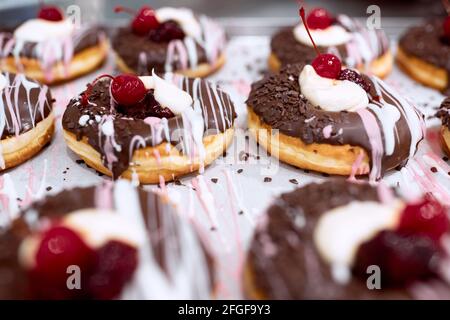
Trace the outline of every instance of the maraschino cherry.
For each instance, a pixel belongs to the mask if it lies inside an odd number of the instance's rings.
[[[326,9],[322,8],[315,8],[309,13],[307,17],[306,22],[309,28],[314,30],[319,29],[323,30],[327,28],[332,25],[334,19],[331,15]]]
[[[67,227],[56,224],[45,231],[41,235],[35,258],[35,264],[29,272],[31,293],[33,297],[43,299],[111,299],[118,296],[126,283],[131,279],[138,265],[138,254],[136,248],[123,242],[110,240],[101,247],[94,249],[88,246],[78,233]],[[69,290],[67,286],[67,268],[72,265],[78,266],[81,272],[81,290]]]
[[[111,78],[111,92],[112,96],[117,103],[124,106],[130,106],[139,102],[144,98],[148,90],[146,89],[144,84],[140,78],[134,75],[130,74],[122,74],[115,77],[105,74],[98,77],[90,84],[89,84],[87,89],[84,93],[82,97],[82,101],[83,105],[86,105],[90,102],[88,100],[91,93],[92,89],[96,82],[103,78]]]
[[[38,13],[38,18],[44,20],[56,22],[61,21],[64,19],[62,11],[56,6],[51,6],[41,5],[40,9]]]
[[[160,24],[156,17],[154,9],[148,6],[144,6],[137,12],[132,9],[121,6],[118,6],[113,10],[117,13],[121,12],[125,12],[130,14],[134,16],[134,18],[131,25],[132,29],[135,34],[143,36],[149,34],[150,30],[158,28]]]
[[[65,227],[56,225],[43,233],[35,257],[35,265],[29,273],[31,290],[34,297],[49,299],[65,299],[79,297],[82,293],[77,290],[68,290],[66,285],[67,275],[67,268],[72,265],[78,266],[83,273],[89,274],[94,265],[95,255],[94,251],[90,249],[77,233]]]
[[[408,235],[414,234],[425,235],[438,242],[442,235],[449,231],[449,220],[445,208],[440,203],[428,196],[418,203],[407,205],[402,212],[398,229],[400,233]]]
[[[337,79],[341,71],[342,64],[338,57],[332,54],[321,54],[316,45],[310,33],[308,25],[306,22],[305,11],[302,6],[299,11],[300,16],[304,24],[308,34],[312,42],[313,46],[317,53],[317,57],[313,60],[312,65],[316,72],[319,76],[328,78],[333,79]]]

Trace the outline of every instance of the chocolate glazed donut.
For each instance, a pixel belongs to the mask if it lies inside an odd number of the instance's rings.
[[[18,165],[32,157],[44,147],[50,140],[54,131],[54,116],[52,110],[52,106],[54,101],[48,87],[40,84],[33,80],[27,78],[22,74],[0,73],[1,86],[0,91],[0,134],[1,138],[0,147],[0,171]]]
[[[47,84],[53,84],[69,80],[82,75],[91,71],[100,65],[105,59],[107,54],[108,44],[105,31],[101,27],[95,26],[82,28],[68,38],[41,42],[25,42],[17,41],[14,37],[14,33],[10,31],[6,31],[0,32],[0,68],[5,71],[18,73],[22,72],[31,78]],[[61,57],[56,57],[54,51],[62,51]],[[41,30],[36,30],[37,34]]]
[[[111,97],[109,88],[110,80],[99,81],[93,87],[89,105],[85,106],[81,103],[81,98],[77,97],[70,102],[63,116],[62,123],[69,146],[83,157],[86,162],[98,170],[115,178],[122,176],[130,179],[135,171],[142,183],[158,183],[161,176],[170,181],[180,175],[200,169],[221,155],[231,141],[233,134],[233,126],[236,115],[233,104],[228,95],[216,86],[198,78],[191,79],[176,75],[169,74],[165,76],[171,78],[177,86],[193,97],[194,103],[194,113],[190,112],[201,122],[196,124],[190,115],[183,114],[169,118],[157,119],[150,107],[156,103],[151,89],[142,103],[128,108],[117,106]],[[83,141],[100,154],[103,165],[94,163],[90,155],[83,153],[75,144]],[[107,121],[112,121],[114,134],[109,138],[99,129]],[[199,160],[197,154],[203,147],[205,151],[204,160]],[[152,161],[151,165],[144,161]],[[81,122],[82,117],[87,119]],[[204,132],[203,137],[199,134]]]
[[[385,171],[405,164],[409,157],[413,156],[419,143],[423,138],[423,115],[378,78],[365,76],[366,81],[371,84],[368,107],[354,112],[343,111],[331,112],[312,106],[302,95],[298,79],[304,64],[294,64],[284,68],[277,74],[272,74],[253,84],[247,103],[249,112],[249,128],[259,141],[282,160],[299,167],[334,174],[344,175],[365,174],[369,173],[369,160],[371,181],[379,179]],[[274,129],[279,130],[279,134],[269,139],[263,132]],[[279,144],[275,141],[279,136]],[[328,163],[334,159],[336,163]],[[398,121],[392,121],[396,116]],[[292,153],[290,148],[296,148]]]
[[[352,34],[352,38],[348,43],[331,47],[319,47],[320,52],[324,53],[328,52],[340,57],[344,65],[350,68],[355,68],[367,73],[374,74],[379,77],[383,78],[389,74],[393,65],[393,59],[389,47],[389,41],[384,31],[380,30],[370,31],[356,21],[344,15],[339,15],[335,23],[339,25]],[[278,71],[283,67],[289,64],[301,63],[310,64],[316,56],[316,52],[312,46],[305,45],[296,39],[292,27],[281,29],[271,38],[271,55],[269,59],[269,66],[272,71]]]
[[[365,282],[370,274],[365,273],[361,279],[353,268],[350,278],[340,278],[338,273],[334,273],[332,266],[324,257],[317,244],[317,228],[328,213],[337,208],[348,208],[353,202],[363,206],[368,202],[377,206],[387,202],[386,195],[392,197],[389,201],[399,201],[388,187],[372,187],[367,184],[354,184],[341,179],[333,179],[321,184],[314,183],[281,195],[268,209],[253,237],[245,266],[244,279],[244,289],[248,298],[256,299],[403,299],[420,298],[436,284],[436,297],[450,293],[450,288],[444,280],[433,276],[430,280],[416,279],[419,283],[423,280],[422,289],[408,285],[384,285],[386,278],[386,271],[380,264],[382,286],[378,289],[370,289]],[[368,212],[359,211],[354,213],[364,215]],[[383,214],[376,210],[374,214]],[[336,229],[343,226],[337,224]],[[387,251],[381,253],[387,255]]]
[[[152,40],[149,35],[143,35],[135,34],[130,26],[119,28],[113,39],[112,45],[117,55],[117,62],[118,66],[123,72],[141,75],[150,75],[153,68],[157,73],[175,72],[188,77],[205,77],[221,68],[225,62],[225,51],[226,37],[224,31],[211,19],[205,16],[201,15],[195,17],[201,29],[201,39],[195,39],[189,35],[185,35],[184,39],[176,39],[168,41],[157,42]]]
[[[107,183],[93,187],[77,188],[66,190],[34,203],[20,213],[18,218],[10,222],[8,226],[0,230],[0,299],[28,299],[32,298],[49,299],[79,299],[106,298],[102,295],[98,296],[99,290],[106,290],[108,296],[113,289],[119,295],[106,297],[111,298],[152,299],[182,297],[187,299],[208,298],[214,287],[214,262],[205,245],[197,236],[193,228],[177,214],[175,205],[169,201],[166,195],[149,192],[134,188],[127,182],[122,180],[115,184]],[[95,290],[82,286],[81,290],[68,290],[64,279],[63,290],[58,289],[58,281],[50,277],[48,284],[40,288],[35,288],[31,271],[23,263],[31,252],[26,250],[25,240],[43,228],[45,233],[45,222],[52,221],[55,225],[62,224],[74,231],[89,245],[89,233],[93,228],[79,229],[80,224],[69,224],[66,219],[88,215],[105,223],[106,228],[111,225],[111,221],[103,221],[106,215],[115,215],[112,220],[116,223],[122,219],[138,231],[146,234],[146,244],[138,248],[137,261],[137,269],[131,270],[133,274],[141,268],[133,283],[132,278],[120,272],[112,277],[105,276],[98,282],[93,281]],[[104,262],[109,265],[105,270],[126,266],[134,261],[130,255],[120,255],[117,247],[112,256],[100,256],[98,264]],[[127,243],[124,233],[120,233],[105,241]],[[145,296],[127,296],[124,285]],[[119,289],[113,284],[127,279]],[[119,254],[120,259],[128,260],[121,263],[114,262]],[[141,221],[143,226],[137,226]]]
[[[442,122],[441,131],[441,137],[443,149],[447,152],[448,155],[450,155],[450,98],[447,97],[442,103],[439,110],[437,114],[437,116],[441,118]]]
[[[443,20],[438,18],[408,29],[400,39],[397,57],[399,64],[412,78],[426,85],[442,91],[446,95],[450,95],[450,40],[444,36]]]

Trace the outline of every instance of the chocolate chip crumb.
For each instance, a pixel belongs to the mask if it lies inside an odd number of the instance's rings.
[[[442,159],[442,160],[447,162],[449,159],[447,156],[443,156]]]
[[[245,213],[241,210],[237,213],[240,215],[244,214]]]
[[[213,226],[209,229],[212,231],[216,231],[217,230],[216,227]]]
[[[298,181],[295,179],[290,179],[289,182],[294,183],[292,184],[298,185]]]
[[[264,180],[264,182],[271,182],[272,180],[273,179],[269,177],[265,177]]]
[[[213,183],[217,183],[218,182],[218,178],[211,178],[211,180]]]
[[[75,163],[79,164],[83,164],[86,162],[83,160],[79,159],[75,161],[77,162]]]
[[[434,173],[436,173],[438,171],[436,167],[431,167],[430,170]]]
[[[238,169],[237,172],[239,174],[243,172],[243,169]]]
[[[48,191],[52,190],[52,187],[50,186],[49,185],[46,189],[46,191]]]

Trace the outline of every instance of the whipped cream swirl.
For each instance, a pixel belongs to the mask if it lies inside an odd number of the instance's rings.
[[[302,93],[309,102],[315,106],[319,107],[324,110],[332,112],[347,111],[355,111],[367,107],[369,103],[368,95],[364,89],[356,83],[346,80],[341,80],[331,79],[319,76],[311,65],[306,65],[299,76],[299,82]]]
[[[321,46],[325,47],[336,46],[344,44],[351,40],[352,35],[341,26],[339,25],[332,25],[325,29],[310,30],[311,35],[315,42],[317,46]],[[293,29],[294,36],[296,40],[307,46],[314,47],[308,35],[304,24],[299,24]]]
[[[32,19],[27,21],[18,27],[14,32],[14,37],[17,41],[24,42],[28,42],[39,43],[51,40],[58,40],[66,38],[71,36],[75,30],[75,26],[73,22],[69,19],[65,19],[61,21],[50,21],[42,19]]]

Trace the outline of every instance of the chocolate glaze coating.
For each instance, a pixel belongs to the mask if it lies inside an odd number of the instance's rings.
[[[112,116],[114,124],[114,137],[117,144],[121,146],[121,151],[114,150],[114,154],[118,160],[113,163],[112,168],[113,175],[116,179],[129,167],[131,142],[133,138],[137,136],[142,137],[147,146],[155,146],[155,139],[150,126],[142,119],[134,118],[120,113],[115,106],[111,106],[110,85],[110,79],[95,83],[90,99],[91,105],[83,106],[78,97],[71,100],[63,116],[62,123],[64,129],[76,135],[79,140],[83,137],[87,137],[89,144],[102,155],[105,164],[106,162],[106,153],[103,146],[105,139],[104,135],[99,135],[99,124],[95,121],[86,126],[81,126],[78,121],[82,115],[87,114],[94,120],[96,116]],[[232,126],[236,117],[233,104],[228,94],[204,80],[183,78],[181,88],[189,93],[197,92],[202,110],[205,127],[209,135],[224,131]],[[163,133],[162,140],[157,143],[166,142],[176,145],[180,142],[180,134],[171,134],[176,130],[183,129],[183,123],[181,115],[168,119],[169,141]],[[216,91],[218,99],[215,98],[214,91]]]
[[[442,121],[442,125],[446,127],[450,130],[450,97],[447,97],[441,104],[441,105],[438,112],[437,111],[437,115]]]
[[[150,75],[153,68],[157,72],[162,73],[166,72],[165,68],[167,53],[169,42],[154,42],[147,36],[141,36],[133,33],[130,27],[124,27],[119,29],[113,40],[112,45],[119,57],[124,61],[127,66],[135,71],[140,75]],[[196,48],[198,60],[198,63],[208,63],[205,49],[196,43]],[[180,65],[174,61],[172,66],[174,70],[178,70],[182,69]],[[141,60],[141,54],[145,55],[145,59]]]
[[[330,265],[323,261],[316,248],[313,238],[315,228],[321,215],[334,208],[346,205],[353,201],[380,201],[376,189],[367,184],[352,184],[343,179],[333,179],[321,184],[311,184],[288,193],[282,194],[267,211],[267,220],[256,232],[252,241],[248,257],[248,263],[253,273],[253,284],[269,299],[406,299],[411,297],[405,289],[393,289],[369,290],[365,282],[354,276],[347,285],[338,284],[332,277]],[[303,227],[295,222],[304,219],[305,223]],[[275,246],[274,250],[267,251],[268,246]]]
[[[22,240],[32,232],[33,224],[28,222],[26,216],[36,214],[39,219],[59,219],[71,212],[84,209],[93,209],[97,207],[96,200],[96,187],[89,187],[85,188],[75,188],[71,190],[65,190],[55,195],[50,196],[33,204],[21,213],[19,218],[14,221],[10,227],[5,230],[0,229],[0,299],[26,299],[31,298],[28,291],[27,275],[19,263],[18,250]],[[140,205],[146,226],[149,233],[155,260],[168,276],[166,253],[168,243],[172,244],[179,238],[175,231],[172,235],[166,232],[161,239],[161,232],[164,228],[162,223],[167,223],[167,214],[178,223],[185,223],[180,221],[173,207],[166,200],[155,193],[137,189]],[[201,242],[202,249],[206,259],[212,286],[214,282],[213,260]],[[172,246],[169,250],[177,250]],[[111,186],[111,192],[115,187]]]
[[[84,50],[97,45],[100,43],[100,36],[105,37],[105,33],[103,28],[98,26],[94,26],[82,30],[74,35],[73,42],[74,40],[74,54],[79,53]],[[37,43],[30,42],[26,42],[20,52],[20,57],[33,58],[37,58],[35,48]],[[13,32],[4,31],[0,33],[0,52],[4,52],[3,51],[9,40],[13,39]],[[9,55],[10,56],[14,55],[11,52]]]
[[[445,69],[448,72],[450,80],[450,41],[444,37],[443,21],[440,17],[426,22],[420,25],[408,29],[399,41],[399,45],[404,52],[427,62],[439,68]],[[445,91],[446,95],[450,94],[450,86]]]
[[[317,55],[313,47],[303,44],[296,39],[293,32],[294,27],[288,27],[282,29],[273,35],[271,42],[271,51],[278,59],[280,61],[282,66],[298,63],[311,64]],[[351,63],[349,59],[350,53],[345,44],[331,47],[318,47],[319,51],[323,53],[328,52],[338,54],[345,65],[348,60],[347,66],[351,67],[356,67],[355,63]],[[377,43],[377,48],[372,49],[375,50],[374,58],[378,58],[384,54],[389,50],[385,34],[381,31],[377,29],[376,34],[379,40]],[[353,21],[345,16],[340,19],[348,19],[351,24],[352,30],[338,21],[334,22],[344,27],[347,31],[354,32],[362,32],[359,25],[355,25]],[[362,35],[363,37],[367,37],[367,35]]]
[[[263,79],[253,84],[247,103],[250,108],[268,125],[286,135],[300,138],[305,144],[318,143],[324,143],[334,145],[350,145],[363,147],[370,155],[372,148],[361,118],[356,112],[330,112],[311,105],[301,93],[298,77],[304,67],[303,63],[285,66],[278,74],[267,74]],[[384,155],[382,161],[383,171],[405,164],[409,154],[409,146],[411,142],[411,135],[405,118],[402,114],[396,126],[400,143],[396,143],[393,154],[389,156]],[[377,95],[373,82],[369,77],[364,78],[371,83],[370,100],[374,99]],[[323,130],[327,125],[332,125],[333,129],[331,135],[328,139],[324,137]],[[386,102],[394,103],[391,97],[382,95]]]
[[[3,129],[0,133],[1,139],[4,139],[25,133],[31,130],[41,121],[47,117],[52,110],[52,105],[54,101],[47,86],[41,85],[36,81],[25,77],[9,73],[2,73],[9,81],[9,85],[0,92],[0,106],[4,111],[4,115],[5,125]],[[29,82],[39,86],[38,88],[27,89],[28,85],[24,85],[25,82]],[[42,90],[47,90],[42,102],[42,110],[39,105]],[[17,104],[15,99],[17,93]],[[9,109],[8,105],[12,106]]]

